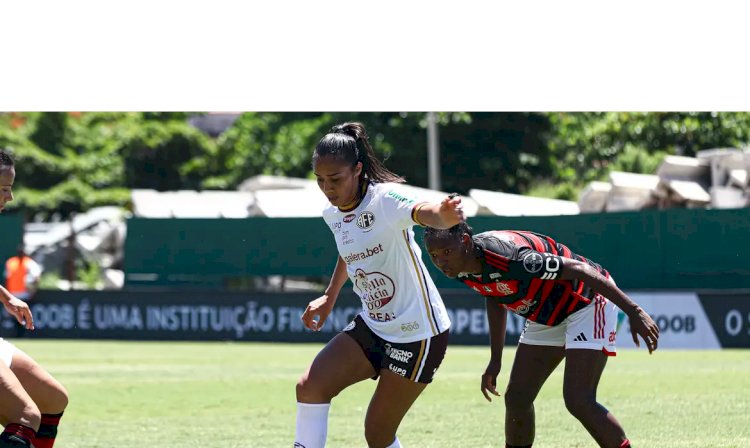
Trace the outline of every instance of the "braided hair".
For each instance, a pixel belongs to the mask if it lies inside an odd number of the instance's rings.
[[[0,149],[0,167],[12,167],[14,166],[14,162],[12,158],[9,153],[2,149]]]

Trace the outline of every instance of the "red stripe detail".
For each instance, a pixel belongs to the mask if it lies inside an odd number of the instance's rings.
[[[573,299],[568,307],[567,312],[567,313],[571,313],[573,309],[574,309],[578,302],[582,301],[587,304],[588,304],[592,301],[591,300],[584,297],[579,293],[577,292],[573,292],[572,295],[574,299],[574,301]]]
[[[491,257],[496,259],[500,261],[506,262],[506,263],[510,261],[508,258],[494,252],[484,249],[484,252],[485,256]]]
[[[540,280],[545,284],[541,292],[540,302],[537,307],[533,314],[528,318],[535,322],[544,304],[547,300],[551,291],[554,286],[555,282],[554,281],[550,281]]]
[[[607,350],[603,346],[602,351],[603,353],[608,356],[616,356],[616,352],[611,352]]]
[[[561,245],[563,250],[563,256],[567,258],[572,258],[572,252],[567,246],[563,245]]]
[[[544,281],[538,278],[535,278],[531,280],[527,294],[524,298],[524,299],[528,299],[533,298],[536,294],[539,288],[542,284],[543,282]]]
[[[59,424],[62,414],[42,414],[41,419],[41,424],[52,425],[59,425]]]
[[[546,237],[547,242],[550,244],[551,249],[551,253],[555,254],[553,255],[558,255],[557,247],[556,246],[556,242],[551,238],[550,237]]]
[[[606,300],[603,296],[601,299],[602,300],[601,309],[601,336],[602,340],[605,336],[606,318]]]
[[[537,251],[541,252],[545,252],[545,248],[542,239],[536,235],[532,233],[526,232],[519,232],[530,239],[534,245],[534,247]]]
[[[509,270],[507,266],[497,265],[489,261],[487,261],[487,264],[493,267],[506,272]]]
[[[508,265],[509,261],[507,259],[503,259],[494,257],[487,254],[485,254],[485,258],[486,260],[495,262],[497,264]]]
[[[557,317],[564,307],[565,304],[569,298],[572,291],[570,284],[566,284],[565,289],[559,301],[550,317],[549,322],[554,323]]]
[[[30,443],[34,443],[36,435],[36,431],[33,429],[24,425],[14,423],[10,423],[5,426],[3,433],[6,433],[20,437],[27,440]]]

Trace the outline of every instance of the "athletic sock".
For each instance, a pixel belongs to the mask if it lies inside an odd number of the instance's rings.
[[[328,414],[330,407],[330,403],[315,404],[303,403],[297,402],[297,416],[296,421],[295,448],[322,448],[325,446],[327,434]]]
[[[627,439],[623,441],[619,447],[620,448],[631,448],[631,445],[628,439]]]
[[[41,422],[38,432],[37,430],[36,440],[34,443],[35,448],[52,448],[55,442],[58,426],[63,413],[57,414],[41,414]]]
[[[0,448],[34,448],[34,442],[36,434],[35,430],[22,424],[10,423],[4,428],[4,431],[0,435]]]
[[[399,441],[397,436],[396,436],[392,444],[385,448],[402,448],[402,446]]]

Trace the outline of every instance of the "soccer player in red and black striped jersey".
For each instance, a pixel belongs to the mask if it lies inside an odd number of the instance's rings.
[[[629,316],[633,340],[639,345],[637,334],[643,338],[650,353],[657,348],[659,329],[651,317],[618,288],[605,269],[545,235],[527,231],[491,231],[474,235],[470,226],[463,222],[447,230],[425,228],[425,245],[432,261],[446,276],[455,278],[485,296],[490,333],[491,358],[482,378],[481,390],[487,400],[491,401],[489,393],[498,396],[496,380],[501,368],[501,357],[505,339],[507,310],[526,318],[526,326],[521,336],[505,395],[506,414],[505,421],[506,447],[530,447],[534,440],[535,425],[534,400],[545,381],[562,360],[566,357],[563,392],[566,407],[584,426],[601,447],[628,448],[630,443],[617,419],[596,400],[597,387],[608,357],[615,355],[617,306]]]
[[[64,387],[53,377],[29,356],[9,342],[0,337],[0,423],[5,428],[0,434],[0,448],[52,448],[56,438],[58,425],[63,412],[68,403],[68,394]],[[0,212],[4,210],[5,205],[13,200],[12,188],[15,180],[15,163],[9,154],[0,149]],[[28,306],[0,285],[0,303],[8,313],[29,330],[33,330],[33,316]]]

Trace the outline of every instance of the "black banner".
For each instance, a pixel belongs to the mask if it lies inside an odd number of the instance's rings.
[[[716,293],[714,294],[699,294],[700,301],[723,348],[750,348],[750,294],[738,294]]]
[[[303,327],[299,318],[307,305],[317,295],[306,293],[242,293],[199,291],[40,291],[31,305],[37,330],[27,332],[25,337],[38,338],[152,340],[218,340],[296,342],[325,342],[346,326],[361,309],[359,299],[349,291],[343,292],[321,332],[310,332]],[[734,293],[698,293],[701,304],[722,347],[750,348],[750,292]],[[450,290],[441,292],[452,322],[450,343],[465,345],[488,345],[488,328],[483,298],[469,290]],[[513,346],[517,343],[524,324],[523,319],[511,313],[508,318],[506,343]],[[674,316],[669,321],[664,318],[665,337],[678,325],[687,337],[697,324],[697,316],[679,323]],[[3,311],[0,326],[0,336],[14,338],[16,333],[14,320]],[[681,348],[706,348],[688,340],[686,345],[674,345]],[[658,295],[649,298],[661,303]],[[622,341],[627,345],[628,334]]]

